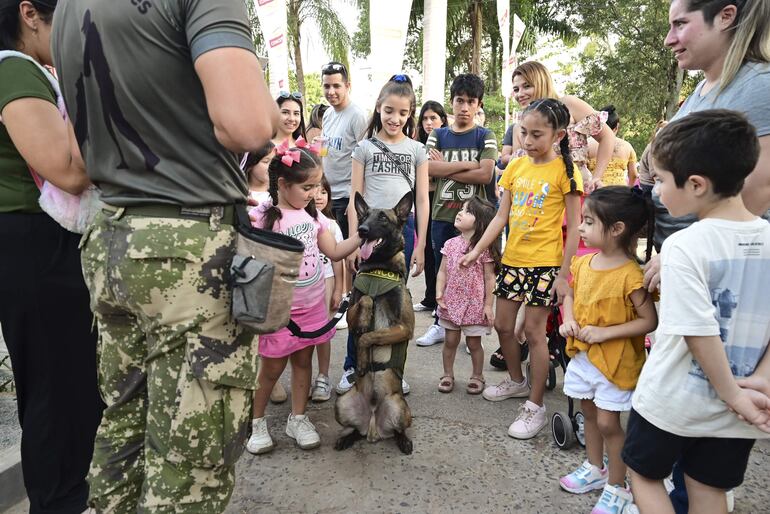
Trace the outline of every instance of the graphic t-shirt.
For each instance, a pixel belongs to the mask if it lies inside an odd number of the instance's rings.
[[[326,110],[323,117],[322,130],[322,135],[328,139],[328,154],[323,159],[324,174],[329,182],[332,193],[332,199],[338,199],[349,198],[351,181],[352,165],[351,155],[356,144],[364,135],[367,122],[365,112],[357,105],[351,102],[346,108],[338,113],[333,107]]]
[[[25,161],[19,153],[11,139],[4,124],[0,123],[0,212],[42,212],[37,202],[40,195]],[[0,62],[0,112],[12,101],[22,98],[36,98],[48,101],[56,105],[55,93],[43,73],[32,63],[21,58],[10,57]]]
[[[426,162],[428,158],[424,145],[405,136],[401,141],[395,144],[380,142],[386,145],[399,164],[394,163],[391,159],[368,139],[359,142],[353,151],[353,160],[364,165],[364,199],[371,208],[386,209],[392,209],[405,194],[413,189],[416,179],[416,168]],[[407,180],[401,169],[407,172],[412,185]]]
[[[511,210],[509,214],[509,233],[502,261],[505,265],[518,267],[559,266],[563,258],[562,224],[566,205],[565,196],[570,193],[570,184],[563,158],[560,156],[546,164],[533,164],[529,157],[522,157],[511,160],[505,170],[499,184],[503,188],[511,192]],[[579,195],[584,190],[580,172],[576,169],[573,175]]]
[[[91,179],[101,188],[103,200],[109,205],[126,206],[153,203],[193,206],[230,204],[245,201],[248,181],[239,166],[238,156],[221,145],[215,136],[201,82],[194,69],[195,60],[205,52],[224,47],[236,47],[254,51],[245,3],[241,0],[221,0],[213,2],[198,0],[166,0],[105,2],[101,0],[70,0],[59,4],[55,12],[52,36],[53,55],[69,115]]]
[[[329,220],[321,213],[317,213],[317,219],[313,219],[304,209],[285,209],[281,208],[282,218],[273,225],[272,230],[292,237],[303,243],[305,249],[293,298],[292,309],[304,309],[316,305],[325,294],[324,266],[321,253],[318,246],[318,236],[329,229]],[[251,224],[258,228],[264,228],[266,211],[272,206],[272,202],[264,202],[250,211],[257,216]]]
[[[496,138],[492,131],[483,127],[475,126],[464,132],[455,132],[449,127],[443,127],[435,129],[431,132],[426,144],[428,150],[435,148],[441,152],[446,162],[452,162],[471,161],[480,162],[485,159],[496,160],[498,151]],[[486,192],[483,184],[467,184],[446,178],[440,178],[434,196],[434,203],[432,209],[432,219],[436,221],[454,222],[456,216],[465,201],[475,196],[486,199]]]
[[[770,336],[770,311],[767,304],[767,292],[770,288],[770,224],[758,218],[747,223],[715,219],[704,219],[670,236],[663,244],[661,256],[661,297],[656,342],[642,371],[633,400],[633,408],[658,428],[684,437],[766,438],[770,436],[740,420],[718,396],[687,346],[684,336],[720,336],[733,374],[736,378],[750,376],[765,353]]]

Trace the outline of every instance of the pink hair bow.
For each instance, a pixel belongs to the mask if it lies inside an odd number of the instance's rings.
[[[295,145],[299,148],[305,148],[312,152],[316,154],[320,154],[321,146],[320,142],[316,142],[309,144],[301,135],[296,141]]]
[[[292,150],[289,148],[289,144],[288,139],[282,142],[281,144],[276,147],[275,152],[277,155],[281,156],[281,160],[283,164],[291,168],[294,162],[300,162],[301,154],[299,150]]]

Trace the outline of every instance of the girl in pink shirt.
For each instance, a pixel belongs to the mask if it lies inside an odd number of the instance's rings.
[[[276,153],[268,167],[270,201],[262,203],[251,212],[254,226],[288,235],[302,242],[305,248],[291,307],[291,319],[305,332],[312,332],[324,327],[329,319],[325,291],[324,269],[321,263],[320,252],[334,261],[339,261],[357,249],[361,242],[357,234],[346,240],[337,243],[329,228],[329,220],[316,210],[315,199],[323,175],[319,158],[303,146],[299,148],[276,147]],[[292,411],[288,418],[286,433],[301,449],[311,449],[320,446],[320,438],[314,426],[305,414],[311,378],[311,360],[315,345],[327,342],[334,336],[334,329],[316,338],[306,339],[292,335],[286,327],[274,333],[261,335],[259,339],[259,354],[261,358],[258,378],[259,388],[255,393],[253,408],[252,434],[247,444],[247,450],[254,454],[265,453],[273,449],[274,444],[268,430],[265,413],[269,395],[288,362],[292,365],[291,384]]]
[[[444,374],[440,380],[438,388],[440,392],[448,393],[454,389],[453,367],[461,330],[465,335],[471,355],[473,371],[466,388],[467,394],[479,394],[483,391],[485,382],[482,371],[484,356],[481,340],[482,335],[489,334],[494,323],[494,291],[496,272],[495,267],[501,255],[496,244],[484,251],[476,262],[468,267],[460,267],[460,261],[478,242],[495,214],[495,207],[487,201],[474,197],[464,203],[462,210],[457,214],[454,225],[461,235],[447,241],[440,252],[444,255],[437,277],[436,296],[438,307],[439,325],[446,329],[445,343],[442,351]]]

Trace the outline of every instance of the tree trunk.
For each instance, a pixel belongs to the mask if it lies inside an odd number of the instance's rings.
[[[471,10],[472,43],[471,73],[478,75],[480,75],[482,34],[482,6],[480,0],[474,0]]]
[[[305,91],[304,76],[301,52],[301,22],[299,13],[301,0],[289,0],[287,7],[288,35],[293,47],[293,55],[296,73],[298,91],[305,97]]]
[[[304,76],[301,52],[300,39],[300,27],[298,26],[297,35],[294,39],[294,58],[296,70],[296,76],[298,88],[299,92],[303,95],[303,98],[305,98],[305,89]]]
[[[665,110],[664,116],[666,120],[670,120],[674,115],[678,109],[679,99],[683,83],[684,75],[684,70],[680,69],[675,61],[672,61],[669,73],[669,93]]]

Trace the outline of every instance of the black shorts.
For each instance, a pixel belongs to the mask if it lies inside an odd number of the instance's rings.
[[[653,425],[632,409],[628,421],[625,444],[622,453],[623,460],[632,470],[649,479],[662,480],[671,473],[674,463],[678,461],[684,473],[700,483],[716,488],[728,490],[739,486],[743,481],[750,453],[755,442],[753,439],[694,437],[684,437],[669,433]]]
[[[517,267],[502,265],[496,279],[496,286],[493,294],[504,299],[520,302],[533,307],[547,307],[555,304],[555,299],[551,299],[551,290],[560,270],[559,266],[537,267]]]

